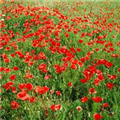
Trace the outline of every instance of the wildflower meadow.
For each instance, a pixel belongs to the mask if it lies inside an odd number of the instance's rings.
[[[0,3],[0,120],[120,120],[120,0],[93,0],[91,1],[83,0],[13,0],[1,0]]]

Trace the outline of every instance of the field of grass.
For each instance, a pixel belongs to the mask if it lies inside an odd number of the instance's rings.
[[[47,0],[25,1],[21,0],[11,1],[9,0],[0,4],[0,78],[0,120],[120,120],[120,46],[120,1],[99,1],[90,2],[83,0],[64,0]]]

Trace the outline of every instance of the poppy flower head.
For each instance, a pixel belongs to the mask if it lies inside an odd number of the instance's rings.
[[[88,97],[83,97],[79,100],[81,100],[81,102],[86,103],[88,101]]]
[[[16,75],[12,75],[11,74],[10,79],[14,81],[16,77]]]
[[[17,67],[13,67],[13,70],[16,71],[20,69],[16,66]]]
[[[57,111],[61,109],[61,105],[60,104],[54,105],[54,104],[50,106],[50,109],[53,111]]]
[[[33,89],[33,85],[31,83],[27,83],[25,86],[27,90],[31,91]]]
[[[61,94],[61,92],[60,91],[56,91],[56,95],[60,96]]]
[[[109,107],[109,104],[108,103],[104,103],[103,106],[104,107]]]
[[[93,97],[91,98],[94,102],[98,102],[97,103],[102,101],[102,98],[100,97]]]
[[[70,82],[68,82],[68,86],[71,87],[72,85],[72,83]]]
[[[22,90],[25,88],[25,84],[19,84],[19,89]]]
[[[30,97],[29,100],[30,103],[34,103],[36,100],[36,98],[34,97]]]
[[[11,89],[12,93],[16,93],[17,92],[17,88],[14,86],[12,86]]]
[[[39,93],[41,95],[49,91],[49,87],[45,86],[41,87],[42,86],[36,86],[34,90],[35,93]]]
[[[17,95],[17,98],[24,101],[29,100],[29,96],[25,91],[21,91],[23,92],[19,92]]]
[[[93,116],[94,120],[100,120],[102,118],[101,114],[97,113],[96,112]]]
[[[94,94],[98,92],[94,90],[96,89],[94,88],[90,88],[89,91],[90,94]]]
[[[19,106],[18,102],[14,101],[12,101],[11,104],[12,109],[16,109],[20,107]]]
[[[114,86],[114,84],[110,82],[109,81],[106,85],[106,86],[110,91]]]

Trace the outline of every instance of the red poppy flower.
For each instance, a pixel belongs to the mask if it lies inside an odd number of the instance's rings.
[[[27,100],[29,100],[29,96],[26,92],[22,91],[23,92],[20,92],[17,94],[17,98],[24,101]]]
[[[21,90],[25,88],[25,84],[19,84],[19,89]]]
[[[110,62],[107,62],[106,65],[109,69],[110,68],[114,65]]]
[[[84,40],[79,40],[79,43],[82,43],[83,41]]]
[[[12,93],[16,93],[17,92],[17,88],[14,86],[12,86],[11,89]]]
[[[117,36],[113,35],[111,36],[114,38]]]
[[[100,81],[98,78],[96,78],[93,83],[95,86],[98,86]]]
[[[79,60],[78,64],[81,68],[83,65],[84,64],[80,61]]]
[[[85,33],[81,33],[81,38],[85,36]]]
[[[96,92],[94,88],[90,88],[89,91],[90,94],[97,93],[97,90]]]
[[[10,61],[9,57],[8,59],[7,57],[5,60],[4,58],[4,63],[9,63]]]
[[[56,105],[52,104],[54,105],[51,105],[50,109],[53,111],[57,111],[61,109],[61,105],[60,104]]]
[[[39,59],[46,59],[46,57],[44,53],[42,51],[38,56]]]
[[[39,92],[39,88],[40,89],[42,88],[40,86],[36,86],[34,90],[34,93],[38,93]]]
[[[79,59],[81,60],[80,61],[84,63],[85,62],[85,58],[83,57]]]
[[[77,69],[77,66],[74,64],[72,64],[71,67],[71,69],[75,69],[73,70]]]
[[[39,65],[39,69],[41,72],[45,72],[46,74],[47,70],[46,69],[47,65],[42,63]]]
[[[6,68],[5,67],[4,72],[7,73],[11,72],[11,69],[10,68]]]
[[[111,79],[115,80],[117,77],[117,75],[108,75],[108,77],[111,81]]]
[[[102,117],[99,113],[95,113],[93,116],[94,119],[96,120],[100,120]]]
[[[85,83],[89,80],[86,79],[80,79],[80,82]]]
[[[19,106],[18,102],[14,101],[11,102],[12,109],[16,109],[20,107]]]
[[[108,89],[112,89],[114,86],[114,84],[110,82],[109,81],[106,85],[106,86]]]
[[[98,102],[97,103],[102,101],[102,98],[100,97],[93,97],[91,98],[94,102]]]
[[[100,35],[97,37],[99,40],[103,38],[104,37]]]
[[[69,34],[67,33],[64,34],[66,35],[64,36],[69,37]]]
[[[35,97],[30,97],[29,100],[30,103],[36,102],[34,101],[36,100]]]
[[[82,50],[79,48],[76,49],[78,53],[79,52]]]
[[[41,87],[38,92],[40,93],[38,94],[43,94],[47,91],[43,88],[45,87]]]
[[[79,100],[82,100],[80,101],[84,103],[88,101],[88,97],[83,97]]]
[[[0,67],[0,72],[4,71],[4,67]]]
[[[108,103],[104,103],[103,106],[104,107],[109,107],[109,104]]]
[[[70,82],[68,82],[68,86],[71,87],[72,85],[72,83]]]
[[[45,75],[44,79],[47,80],[52,77],[50,76],[52,75]]]
[[[16,76],[17,75],[11,75],[10,78],[11,80],[15,80]]]
[[[33,85],[30,83],[28,83],[24,86],[28,89],[27,90],[31,91],[33,89]]]
[[[61,92],[60,91],[56,91],[56,95],[60,96],[61,94]]]
[[[11,57],[15,57],[15,54],[13,53],[11,53]]]
[[[34,90],[35,93],[39,93],[40,95],[44,94],[44,93],[49,91],[49,87],[45,86],[44,87],[36,86]]]
[[[7,90],[9,90],[11,88],[14,83],[12,82],[7,82],[4,86],[3,84],[3,88]]]
[[[120,72],[120,68],[118,68],[119,73]]]
[[[13,67],[14,72],[15,71],[19,70],[19,68],[17,67]]]
[[[76,50],[72,47],[70,48],[71,52],[76,53]]]

